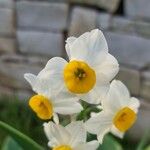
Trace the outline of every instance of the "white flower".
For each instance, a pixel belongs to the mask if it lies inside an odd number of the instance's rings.
[[[78,98],[75,97],[71,94],[65,94],[68,93],[63,90],[62,90],[61,94],[59,93],[56,94],[56,93],[48,82],[46,82],[45,78],[47,74],[43,75],[42,72],[41,72],[36,76],[32,74],[28,73],[24,75],[25,79],[29,82],[32,87],[33,91],[34,91],[38,94],[34,96],[29,100],[29,104],[32,109],[37,115],[40,118],[44,120],[50,119],[53,117],[54,120],[57,124],[58,122],[58,118],[57,113],[59,114],[68,115],[76,113],[78,113],[83,109],[81,105],[78,101]],[[41,73],[42,74],[42,78],[41,75]]]
[[[69,57],[69,62],[68,62],[62,58],[58,57],[55,57],[49,60],[46,66],[41,73],[41,79],[44,76],[46,82],[53,86],[58,91],[56,92],[61,92],[62,89],[66,89],[68,92],[66,93],[72,93],[74,96],[84,100],[89,103],[94,104],[99,104],[102,97],[108,91],[110,82],[115,76],[118,72],[119,68],[117,60],[111,55],[108,52],[108,48],[107,43],[103,34],[100,30],[96,29],[89,32],[87,32],[82,35],[78,38],[72,37],[68,38],[66,42],[66,50]]]
[[[103,110],[99,113],[95,115],[91,118],[85,123],[85,126],[88,132],[95,134],[96,134],[98,139],[101,144],[103,139],[103,138],[106,133],[111,132],[115,135],[121,138],[122,138],[126,130],[128,130],[134,123],[136,121],[138,109],[140,105],[139,100],[134,97],[130,97],[129,91],[128,90],[124,84],[120,81],[115,80],[111,82],[110,88],[105,98],[105,99],[102,100],[102,104]]]
[[[86,142],[87,134],[83,124],[84,123],[80,121],[76,121],[71,123],[65,127],[61,126],[62,125],[57,125],[52,122],[46,123],[44,123],[44,130],[47,137],[49,141],[48,144],[48,146],[52,148],[52,150],[96,150],[99,144],[98,145],[98,141]]]

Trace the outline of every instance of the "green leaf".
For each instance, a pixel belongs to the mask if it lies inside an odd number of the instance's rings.
[[[116,139],[109,135],[106,135],[104,138],[103,144],[99,146],[101,147],[98,148],[98,150],[123,150],[122,146],[115,140]]]
[[[150,130],[147,130],[144,135],[141,141],[140,142],[137,147],[137,150],[143,150],[148,143],[150,138]]]
[[[146,150],[150,150],[150,144],[149,146],[144,149]]]
[[[19,131],[15,129],[7,124],[1,121],[0,122],[0,128],[4,131],[8,133],[11,137],[13,137],[16,142],[25,150],[44,150],[44,148],[43,148],[34,141]]]
[[[1,150],[23,150],[13,138],[9,137],[7,137],[4,142],[2,146]]]

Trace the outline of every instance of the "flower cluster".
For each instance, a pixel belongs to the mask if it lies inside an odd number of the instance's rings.
[[[119,137],[122,138],[124,134],[133,124],[136,120],[139,106],[139,101],[135,98],[130,96],[129,92],[125,85],[121,81],[113,80],[119,70],[119,66],[117,60],[108,52],[108,48],[106,40],[103,34],[100,30],[96,29],[85,33],[79,37],[70,37],[66,40],[66,44],[65,48],[69,58],[69,61],[59,57],[55,57],[49,60],[44,69],[36,76],[27,72],[24,76],[32,87],[33,91],[38,93],[29,99],[29,105],[39,118],[45,120],[52,120],[44,124],[44,130],[46,135],[49,140],[48,145],[54,150],[96,150],[99,144],[103,142],[104,135],[110,132]],[[84,109],[79,101],[84,100],[86,103],[93,104],[97,106],[101,106],[102,110],[98,113],[91,113],[91,117],[87,120],[81,121],[72,120],[72,122],[65,127],[60,124],[58,114],[65,115],[71,115],[78,114]],[[87,132],[97,135],[97,141],[86,142]]]

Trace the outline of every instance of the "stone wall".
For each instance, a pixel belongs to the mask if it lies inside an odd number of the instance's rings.
[[[78,36],[83,33],[92,29],[97,28],[103,30],[108,42],[110,51],[118,60],[121,68],[117,78],[121,79],[128,87],[133,95],[141,99],[142,106],[139,115],[144,116],[142,120],[150,124],[149,114],[150,115],[150,0],[54,0],[0,0],[0,95],[15,95],[22,99],[26,98],[32,93],[29,86],[23,77],[23,73],[30,72],[36,74],[40,71],[49,59],[54,56],[59,56],[66,57],[65,49],[64,49],[66,37],[71,35]],[[138,135],[142,133],[147,125],[142,125],[143,122],[138,121],[136,128],[137,127],[141,129]]]

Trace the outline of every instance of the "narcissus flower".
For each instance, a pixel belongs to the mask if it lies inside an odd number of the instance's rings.
[[[103,138],[106,133],[111,132],[115,135],[121,138],[122,138],[125,132],[126,131],[135,123],[137,116],[138,109],[140,105],[139,100],[134,97],[130,97],[129,91],[128,90],[122,82],[114,80],[111,84],[110,87],[109,91],[106,96],[106,98],[102,101],[102,105],[103,109],[102,111],[91,118],[85,123],[86,130],[90,132],[90,133],[97,134],[97,137],[100,143],[102,143]]]
[[[94,104],[99,104],[100,102],[100,98],[108,91],[109,87],[109,83],[115,76],[118,72],[119,69],[117,60],[111,55],[108,52],[108,48],[107,43],[103,34],[100,30],[96,29],[89,32],[87,32],[82,35],[78,38],[72,37],[68,38],[66,42],[66,50],[69,57],[69,62],[59,57],[55,57],[49,60],[46,66],[43,70],[42,73],[49,84],[50,84],[58,90],[56,91],[60,91],[65,88],[66,88],[68,92],[73,94],[80,99],[82,99],[89,103]]]
[[[65,127],[62,126],[57,124],[57,125],[52,122],[46,123],[44,123],[44,130],[47,137],[49,141],[48,144],[48,146],[52,148],[52,150],[96,150],[98,146],[99,145],[97,141],[87,142],[86,143],[87,134],[85,129],[83,125],[83,122],[79,121],[76,121],[71,123]]]
[[[70,114],[79,113],[82,109],[82,107],[78,101],[78,99],[71,94],[67,94],[62,90],[61,94],[59,93],[57,93],[57,95],[55,90],[54,92],[50,84],[45,81],[47,80],[44,79],[47,74],[46,73],[44,77],[44,74],[41,72],[36,76],[32,74],[28,73],[24,75],[25,79],[29,82],[32,87],[33,91],[34,91],[38,94],[30,98],[29,103],[29,105],[32,109],[37,115],[40,118],[44,120],[50,119],[53,117],[56,122],[58,122],[57,116],[57,112],[59,114],[65,114],[63,115]]]

